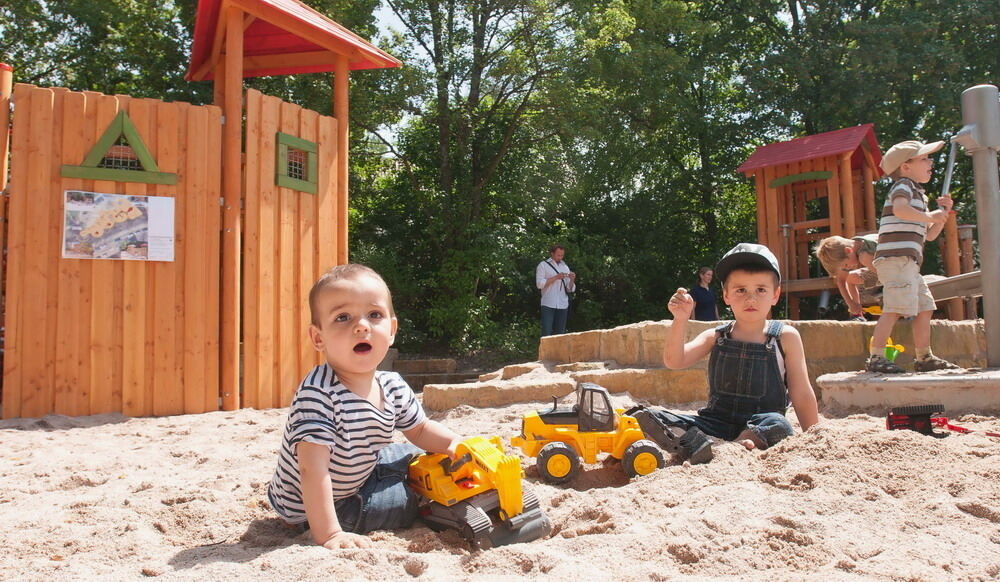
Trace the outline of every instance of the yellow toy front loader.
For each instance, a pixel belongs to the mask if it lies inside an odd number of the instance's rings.
[[[541,510],[537,498],[522,486],[523,472],[518,458],[504,453],[502,442],[498,437],[472,437],[462,442],[457,448],[455,461],[442,454],[423,454],[414,459],[409,466],[409,485],[426,499],[420,509],[420,516],[435,532],[448,528],[458,530],[474,547],[483,549],[507,544],[534,541],[551,533],[551,523]]]

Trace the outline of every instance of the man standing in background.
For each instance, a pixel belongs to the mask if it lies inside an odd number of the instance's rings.
[[[556,244],[550,248],[550,258],[540,262],[536,269],[536,285],[541,292],[541,336],[565,333],[569,306],[569,294],[575,291],[575,275],[564,261],[565,249],[562,245]]]

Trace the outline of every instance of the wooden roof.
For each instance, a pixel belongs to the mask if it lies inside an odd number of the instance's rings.
[[[864,154],[860,149],[865,143],[873,159],[875,176],[881,176],[881,171],[878,166],[882,157],[874,132],[874,124],[866,124],[794,139],[758,147],[754,153],[736,170],[748,175],[762,168],[853,152],[852,167],[860,167]]]
[[[336,56],[346,56],[351,70],[399,67],[400,61],[366,41],[351,31],[297,0],[199,0],[191,59],[186,79],[196,81],[214,78],[214,69],[222,50],[225,33],[225,19],[220,17],[225,7],[234,6],[245,12],[243,31],[244,39],[244,77],[324,72],[333,71]]]

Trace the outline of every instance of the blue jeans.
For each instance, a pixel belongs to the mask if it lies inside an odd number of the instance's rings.
[[[744,422],[732,422],[709,415],[690,415],[676,414],[690,426],[697,426],[703,433],[730,441],[736,439],[744,429],[750,429],[768,448],[776,444],[781,440],[795,433],[789,421],[779,412],[768,412],[750,415]]]
[[[385,530],[409,527],[417,519],[419,496],[406,483],[409,464],[413,457],[424,452],[409,443],[394,443],[380,450],[376,466],[358,492],[349,497],[337,500],[335,506],[339,522],[344,531],[360,534],[364,534],[377,530]]]
[[[541,306],[541,326],[542,330],[541,334],[543,337],[556,334],[562,334],[566,332],[568,309],[559,309],[543,306]]]

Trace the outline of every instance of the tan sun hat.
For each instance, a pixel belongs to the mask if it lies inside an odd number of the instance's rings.
[[[908,140],[893,145],[884,155],[880,164],[881,168],[886,174],[890,174],[896,170],[904,163],[910,159],[918,156],[930,154],[939,151],[944,145],[944,141],[938,141],[926,144],[915,140]]]

